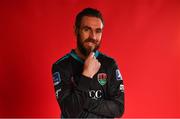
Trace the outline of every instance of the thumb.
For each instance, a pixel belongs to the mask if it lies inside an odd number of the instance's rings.
[[[95,54],[93,53],[95,52],[91,52],[89,56],[92,58],[93,58]]]

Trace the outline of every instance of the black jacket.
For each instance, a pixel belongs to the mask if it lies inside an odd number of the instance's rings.
[[[53,80],[56,93],[57,100],[60,106],[61,110],[61,116],[67,118],[71,117],[90,118],[108,118],[121,117],[124,111],[124,90],[123,81],[119,70],[114,60],[97,51],[95,53],[96,57],[101,64],[100,70],[96,73],[92,79],[82,75],[84,61],[80,59],[77,55],[73,49],[70,53],[60,59],[55,63],[54,63],[52,68]]]

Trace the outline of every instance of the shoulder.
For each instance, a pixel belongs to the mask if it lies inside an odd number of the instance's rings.
[[[111,57],[104,54],[100,52],[98,58],[98,60],[102,63],[106,64],[107,65],[111,65],[111,66],[117,63],[116,62],[112,57]]]
[[[68,61],[70,58],[70,54],[69,53],[60,58],[56,61],[55,62],[54,64],[59,65],[57,64],[61,64]]]
[[[53,68],[59,68],[57,67],[61,68],[60,67],[63,69],[66,69],[71,62],[71,58],[72,58],[69,52],[68,54],[67,54],[60,58],[56,61],[55,62],[53,65]]]

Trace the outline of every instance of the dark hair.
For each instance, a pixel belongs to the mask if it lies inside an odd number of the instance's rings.
[[[101,12],[96,9],[92,8],[86,8],[84,9],[80,12],[78,13],[76,17],[75,24],[76,30],[80,28],[82,18],[85,16],[90,16],[100,18],[104,26],[104,22]]]

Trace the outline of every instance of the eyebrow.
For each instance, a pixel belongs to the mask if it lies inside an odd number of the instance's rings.
[[[84,26],[81,28],[85,28],[92,29],[92,28],[88,26]],[[101,28],[97,28],[94,30],[103,30]]]
[[[84,26],[81,28],[85,28],[92,29],[92,28],[88,26]]]

